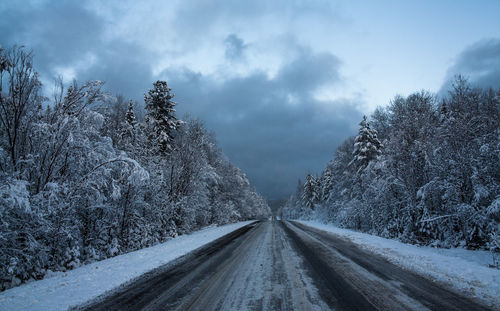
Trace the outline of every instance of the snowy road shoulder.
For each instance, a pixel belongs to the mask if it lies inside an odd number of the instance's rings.
[[[312,221],[297,221],[305,225],[329,232],[341,237],[348,239],[363,249],[382,256],[392,263],[433,280],[447,285],[466,296],[478,298],[493,308],[500,308],[500,270],[487,267],[492,261],[491,253],[484,251],[471,251],[463,249],[439,249],[406,244],[398,241],[340,228]]]
[[[83,266],[71,271],[60,273],[50,278],[26,284],[0,293],[0,310],[65,310],[72,306],[81,304],[107,292],[145,273],[163,265],[252,222],[248,221],[217,227],[213,227],[201,230],[188,235],[184,235],[155,246],[125,254]]]

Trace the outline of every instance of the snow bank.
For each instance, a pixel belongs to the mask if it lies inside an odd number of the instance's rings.
[[[382,256],[391,262],[405,269],[413,271],[423,276],[452,287],[467,296],[479,298],[491,307],[500,309],[500,270],[487,266],[493,262],[491,253],[487,251],[475,251],[463,249],[441,249],[429,247],[422,247],[403,243],[398,241],[336,227],[330,224],[324,224],[313,221],[297,221],[303,224],[326,231],[350,240],[364,249]]]
[[[173,239],[161,244],[97,262],[63,273],[55,273],[52,277],[26,284],[0,293],[0,310],[65,310],[69,307],[81,304],[119,286],[128,281],[167,263],[252,222],[248,221],[217,227],[212,227]]]

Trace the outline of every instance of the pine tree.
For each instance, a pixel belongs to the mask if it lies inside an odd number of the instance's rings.
[[[317,186],[317,182],[316,178],[309,173],[307,174],[305,183],[303,187],[302,197],[302,201],[303,205],[311,209],[314,209],[314,204],[317,203],[319,196],[318,197]]]
[[[360,123],[360,127],[358,135],[355,139],[353,155],[353,160],[349,164],[350,166],[354,166],[355,170],[358,172],[362,171],[367,166],[369,162],[377,158],[380,154],[382,145],[378,139],[376,130],[370,128],[369,124],[366,120],[366,116],[365,115]]]
[[[182,122],[182,121],[176,119],[174,106],[178,104],[171,99],[175,96],[171,92],[171,88],[167,87],[167,82],[163,81],[157,81],[153,84],[154,88],[149,90],[145,97],[146,110],[148,111],[146,117],[147,122],[152,126],[153,132],[150,136],[157,146],[161,154],[166,154],[173,150],[172,142],[174,138],[174,133]]]
[[[126,114],[126,120],[129,125],[135,128],[135,126],[137,123],[137,122],[133,108],[133,103],[131,99],[129,102],[128,110]]]
[[[333,174],[330,167],[327,167],[324,171],[321,177],[321,186],[320,197],[321,201],[326,201],[328,198],[333,188],[335,183]]]

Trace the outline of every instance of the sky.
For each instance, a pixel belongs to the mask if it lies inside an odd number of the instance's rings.
[[[16,44],[32,49],[35,55],[34,63],[47,90],[51,90],[55,77],[62,76],[65,81],[103,80],[107,91],[142,102],[144,94],[156,80],[166,80],[176,95],[178,117],[188,114],[192,117],[203,119],[208,129],[215,132],[222,150],[232,162],[243,170],[257,190],[269,199],[284,198],[293,192],[299,179],[309,172],[320,173],[343,140],[355,134],[363,115],[368,115],[378,106],[386,106],[397,93],[404,96],[423,89],[443,95],[455,74],[464,74],[474,86],[500,88],[500,1],[300,1],[296,0],[210,1],[86,1],[2,0],[0,6],[0,44],[6,48]]]

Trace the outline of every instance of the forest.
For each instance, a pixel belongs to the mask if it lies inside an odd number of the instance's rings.
[[[30,280],[41,279],[52,272],[69,270],[88,263],[157,244],[177,236],[214,224],[220,225],[269,215],[270,211],[265,199],[257,194],[242,171],[230,163],[219,148],[214,134],[207,130],[202,121],[187,116],[181,121],[175,115],[174,94],[165,81],[156,81],[144,96],[144,105],[105,93],[103,82],[93,81],[65,85],[61,79],[56,81],[52,95],[48,97],[33,64],[33,53],[22,47],[15,46],[0,51],[0,289],[4,290]]]
[[[294,219],[308,219],[331,223],[343,227],[419,245],[430,245],[438,247],[464,247],[470,249],[488,249],[494,252],[500,252],[500,90],[473,88],[463,76],[457,76],[445,97],[425,91],[416,92],[406,97],[397,95],[387,107],[378,107],[369,118],[364,117],[359,126],[358,136],[346,139],[336,150],[333,158],[319,176],[307,174],[304,184],[299,180],[296,192],[289,198],[283,209],[283,217]]]

